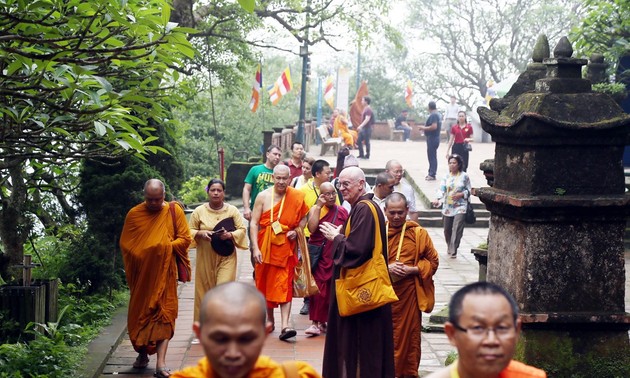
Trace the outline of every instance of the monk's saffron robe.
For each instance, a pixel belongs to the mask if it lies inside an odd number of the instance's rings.
[[[256,362],[252,370],[246,377],[249,378],[285,378],[286,376],[282,366],[266,356],[260,356]],[[197,366],[189,367],[180,371],[176,372],[171,375],[172,378],[220,378],[213,370],[207,358],[200,359]],[[298,372],[298,377],[303,378],[319,378],[321,377],[311,366],[304,362],[299,361],[295,361]]]
[[[512,360],[505,369],[504,369],[499,373],[498,378],[546,378],[547,376],[543,370],[530,366],[518,361]],[[458,371],[458,361],[455,361],[448,369],[449,374],[449,378],[460,378]],[[438,372],[442,374],[442,371]]]
[[[127,282],[130,289],[130,299],[128,313],[128,333],[135,351],[155,354],[157,342],[172,338],[175,327],[175,322],[178,312],[176,255],[180,256],[189,266],[188,248],[192,240],[183,210],[178,206],[174,207],[176,216],[177,238],[175,238],[174,222],[166,202],[160,211],[150,211],[143,202],[130,210],[127,215],[120,240],[120,246],[122,251]]]
[[[291,240],[287,239],[287,232],[296,229],[302,219],[308,212],[308,207],[304,201],[304,193],[289,186],[285,194],[283,210],[280,214],[281,200],[272,208],[262,213],[259,221],[258,246],[262,254],[262,264],[255,264],[255,275],[256,287],[265,297],[269,308],[277,307],[278,304],[292,301],[292,287],[295,267],[298,260],[296,239]],[[275,234],[272,228],[273,221],[277,221],[279,212],[282,232]]]
[[[431,312],[434,304],[434,290],[433,277],[439,265],[439,260],[437,252],[426,230],[413,221],[407,221],[399,258],[400,262],[407,266],[418,267],[419,275],[410,275],[392,283],[399,301],[392,303],[392,315],[394,335],[394,356],[396,373],[396,377],[409,376],[417,376],[421,357],[421,329],[422,311]],[[390,226],[388,230],[388,244],[389,264],[395,263],[398,251],[402,228],[394,228]]]

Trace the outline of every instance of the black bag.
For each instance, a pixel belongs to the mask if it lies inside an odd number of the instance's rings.
[[[474,224],[476,221],[476,217],[473,208],[472,204],[469,200],[467,203],[467,208],[465,216],[465,223],[468,224]]]
[[[470,143],[466,142],[465,144],[464,142],[464,147],[467,151],[471,152],[469,151],[472,151],[472,145]]]
[[[310,264],[311,272],[313,272],[317,266],[318,262],[321,257],[322,252],[325,245],[325,241],[321,246],[311,245],[313,244],[307,244],[308,251],[310,260]]]

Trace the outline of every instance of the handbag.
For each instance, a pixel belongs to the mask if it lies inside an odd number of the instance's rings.
[[[190,282],[192,273],[190,263],[187,264],[178,254],[175,254],[177,268],[178,274],[178,281],[183,282]],[[173,223],[174,231],[174,238],[177,239],[177,228],[175,210],[174,205],[175,207],[175,202],[169,202],[169,210],[171,214]]]
[[[375,234],[374,247],[371,258],[362,265],[356,268],[340,268],[340,278],[335,280],[336,296],[339,314],[343,317],[354,315],[375,309],[398,300],[391,283],[386,261],[382,253],[383,246],[380,229],[380,222],[374,205],[369,201],[361,200],[369,206],[375,220]],[[349,217],[345,230],[346,238],[350,233],[350,224],[351,220]]]
[[[468,142],[465,141],[464,143],[463,146],[465,150],[470,152],[470,151],[474,150],[472,148],[472,145]],[[462,128],[459,128],[460,136],[465,140],[464,135],[463,137],[463,133],[461,129]]]
[[[310,266],[311,264],[305,236],[302,229],[296,228],[298,245],[302,253],[302,259],[297,261],[298,262],[294,269],[293,286],[293,297],[302,298],[308,297],[319,293],[319,289],[312,275]]]
[[[469,201],[467,201],[467,207],[465,217],[465,223],[468,224],[474,224],[476,221],[476,217],[472,204],[469,199]]]

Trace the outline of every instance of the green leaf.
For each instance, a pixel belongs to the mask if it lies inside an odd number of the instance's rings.
[[[251,13],[253,13],[255,6],[255,0],[238,0],[238,2],[241,6],[244,9],[248,12]]]

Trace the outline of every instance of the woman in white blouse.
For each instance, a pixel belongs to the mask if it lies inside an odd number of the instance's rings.
[[[444,234],[448,249],[447,252],[451,258],[456,258],[458,249],[463,232],[468,201],[471,193],[471,185],[469,176],[463,170],[464,162],[461,156],[455,154],[451,154],[448,159],[449,173],[442,179],[436,194],[436,198],[432,203],[434,207],[442,206]]]

